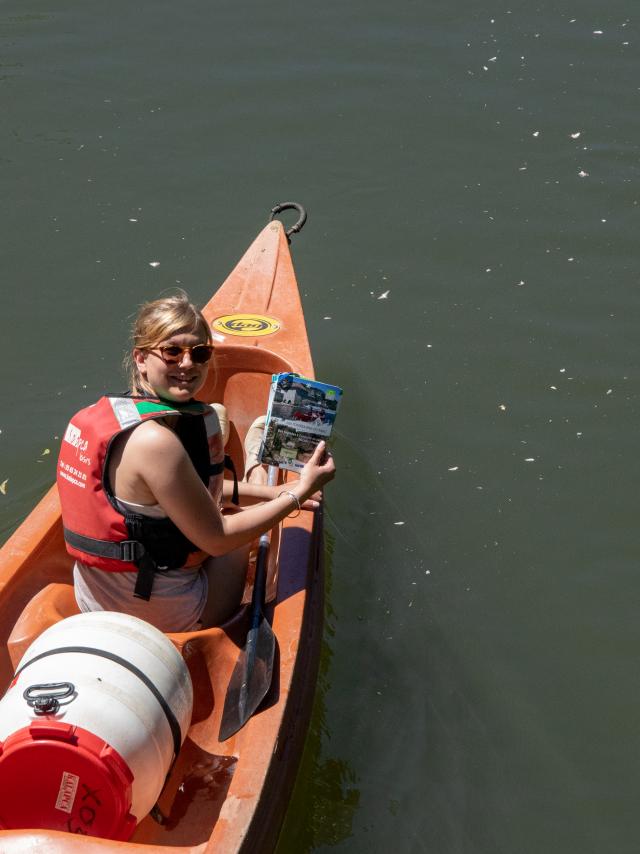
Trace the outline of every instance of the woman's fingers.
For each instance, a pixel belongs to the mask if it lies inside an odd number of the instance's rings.
[[[305,510],[315,510],[319,508],[321,502],[318,500],[312,499],[308,499],[302,503],[301,508]]]
[[[315,465],[322,465],[324,461],[324,458],[326,450],[326,444],[324,440],[321,440],[316,447],[308,462]]]
[[[305,465],[301,473],[301,479],[306,482],[314,493],[319,490],[329,481],[335,476],[335,463],[330,453],[327,449],[325,441],[321,441],[314,450],[313,454]]]
[[[319,489],[311,495],[307,500],[302,503],[302,508],[308,510],[314,510],[321,506],[322,500],[322,493]]]

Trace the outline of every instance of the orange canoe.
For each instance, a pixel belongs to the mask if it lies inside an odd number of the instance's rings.
[[[229,679],[247,633],[247,607],[223,627],[168,636],[187,662],[194,686],[194,712],[185,742],[158,803],[164,824],[147,815],[139,824],[128,843],[50,830],[28,829],[0,831],[0,850],[5,854],[128,851],[223,854],[270,852],[275,847],[303,748],[316,682],[323,616],[322,513],[303,511],[297,518],[285,520],[272,536],[267,611],[277,642],[272,684],[263,704],[240,731],[223,743],[217,739]],[[272,221],[263,229],[220,289],[203,309],[216,338],[216,373],[208,380],[201,399],[226,405],[232,426],[227,452],[232,454],[239,476],[243,470],[243,441],[247,429],[256,416],[265,413],[271,373],[290,370],[313,378],[313,369],[300,299],[286,234],[280,221]],[[0,551],[0,676],[3,694],[24,651],[45,628],[77,611],[71,581],[72,561],[64,547],[57,491],[52,488]]]

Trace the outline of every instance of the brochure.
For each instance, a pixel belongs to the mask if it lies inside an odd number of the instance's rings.
[[[339,387],[302,377],[293,373],[273,374],[268,404],[267,417],[261,454],[262,463],[293,471],[300,471],[322,439],[327,441],[331,434],[342,392]]]

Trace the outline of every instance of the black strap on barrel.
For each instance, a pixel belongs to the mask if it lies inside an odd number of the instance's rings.
[[[134,675],[146,686],[156,699],[165,715],[172,734],[174,754],[174,762],[180,751],[182,740],[180,726],[173,712],[167,702],[153,682],[138,668],[130,662],[113,653],[100,649],[82,646],[68,646],[45,651],[35,656],[19,668],[14,675],[14,679],[34,662],[53,655],[68,653],[78,653],[95,655],[109,660],[120,665],[128,670]]]

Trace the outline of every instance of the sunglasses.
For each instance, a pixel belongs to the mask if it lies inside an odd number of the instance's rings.
[[[205,364],[210,361],[214,351],[213,345],[209,344],[200,344],[182,347],[183,346],[175,345],[169,345],[159,346],[155,348],[150,348],[150,353],[157,349],[161,358],[167,364],[176,364],[181,362],[184,356],[185,352],[189,353],[191,360],[194,364]]]

